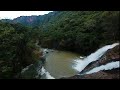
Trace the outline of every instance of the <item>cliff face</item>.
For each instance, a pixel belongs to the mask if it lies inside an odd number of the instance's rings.
[[[104,70],[100,71],[90,74],[84,74],[85,73],[96,67],[98,67],[102,65],[104,65],[113,61],[120,61],[120,52],[119,54],[120,45],[118,46],[117,46],[109,50],[98,60],[91,63],[81,72],[78,74],[83,74],[85,75],[76,75],[71,77],[65,78],[62,79],[119,79],[120,77],[120,68],[109,70]]]
[[[22,23],[22,24],[30,26],[30,25],[34,25],[34,23],[37,24],[34,22],[37,22],[37,16],[21,16],[19,17],[14,19],[13,22],[14,23]]]
[[[44,24],[46,24],[50,21],[54,19],[55,16],[56,18],[59,14],[59,12],[55,11],[53,12],[49,12],[51,13],[43,15],[40,15],[36,16],[38,15],[26,16],[21,16],[16,18],[10,21],[13,23],[20,23],[26,26],[32,26],[30,27],[40,26],[44,26]],[[5,21],[5,20],[4,19],[4,21]]]

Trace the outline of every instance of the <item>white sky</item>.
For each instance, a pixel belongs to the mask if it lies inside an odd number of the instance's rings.
[[[25,16],[38,15],[42,15],[46,14],[50,12],[53,12],[51,11],[0,11],[0,19],[11,19],[21,16]]]

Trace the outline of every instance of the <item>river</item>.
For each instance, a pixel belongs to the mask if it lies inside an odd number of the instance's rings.
[[[54,51],[49,53],[46,58],[45,69],[55,78],[67,77],[72,76],[78,73],[78,71],[72,68],[73,63],[74,65],[74,60],[78,58],[79,58],[80,55],[78,54],[66,51],[60,51],[54,50]]]
[[[66,51],[62,51],[47,49],[42,49],[44,52],[44,56],[45,54],[46,60],[44,65],[41,70],[41,62],[39,61],[34,64],[32,64],[28,66],[21,71],[22,78],[29,79],[34,78],[41,79],[39,78],[44,79],[49,79],[53,78],[58,79],[62,77],[69,77],[74,75],[78,73],[78,71],[73,68],[73,66],[75,63],[74,59],[75,60],[78,59],[80,55],[79,54]],[[49,53],[45,53],[45,51],[43,50],[47,50],[48,52]],[[42,77],[38,76],[42,74]]]
[[[119,45],[119,43],[115,43],[111,45],[107,45],[90,54],[90,55],[86,57],[85,56],[82,60],[79,54],[74,53],[66,51],[62,51],[46,49],[43,49],[44,54],[46,58],[46,60],[44,66],[43,65],[41,69],[41,65],[42,65],[40,61],[36,62],[36,64],[32,64],[23,69],[21,73],[22,73],[23,77],[24,78],[25,78],[29,79],[34,77],[40,79],[40,78],[43,79],[58,79],[64,77],[68,77],[73,76],[77,74],[83,70],[88,64],[97,60],[99,60],[99,58],[107,52],[107,50],[114,48],[117,45]],[[119,62],[115,62],[107,64],[106,65],[95,68],[93,68],[90,72],[86,72],[86,74],[89,73],[97,72],[97,71],[110,69],[114,68],[118,68],[119,66]],[[46,50],[48,51],[45,51]]]

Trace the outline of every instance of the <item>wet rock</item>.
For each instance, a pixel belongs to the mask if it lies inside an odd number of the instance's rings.
[[[119,74],[120,70],[120,69],[114,69],[112,70],[100,71],[95,73],[83,75],[77,75],[67,78],[60,78],[63,79],[120,79],[120,72]]]

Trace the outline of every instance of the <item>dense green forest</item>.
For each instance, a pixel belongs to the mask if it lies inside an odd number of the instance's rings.
[[[104,45],[109,44],[110,44],[119,40],[118,38],[119,36],[119,12],[115,11],[64,11],[62,12],[56,12],[59,14],[54,14],[57,16],[52,19],[48,21],[49,22],[45,24],[47,25],[43,25],[40,27],[38,27],[38,30],[40,30],[39,38],[41,47],[45,47],[59,49],[74,51],[84,55],[88,55],[92,52]],[[38,25],[40,26],[42,24]],[[45,26],[47,27],[44,27]]]
[[[37,61],[39,59],[40,47],[37,46],[35,42],[39,40],[39,44],[41,47],[57,49],[64,50],[66,50],[80,53],[82,55],[88,55],[104,45],[113,43],[119,41],[119,20],[120,12],[118,11],[55,11],[48,14],[41,16],[26,16],[19,17],[13,20],[1,20],[0,23],[0,78],[12,78],[19,77],[18,75],[21,70],[26,66]]]
[[[18,76],[22,69],[26,66],[32,63],[35,63],[39,58],[39,54],[38,56],[39,50],[39,46],[38,48],[35,44],[35,40],[36,39],[32,38],[32,32],[30,28],[22,26],[23,25],[17,24],[12,24],[0,22],[0,78],[11,78],[20,77]]]

